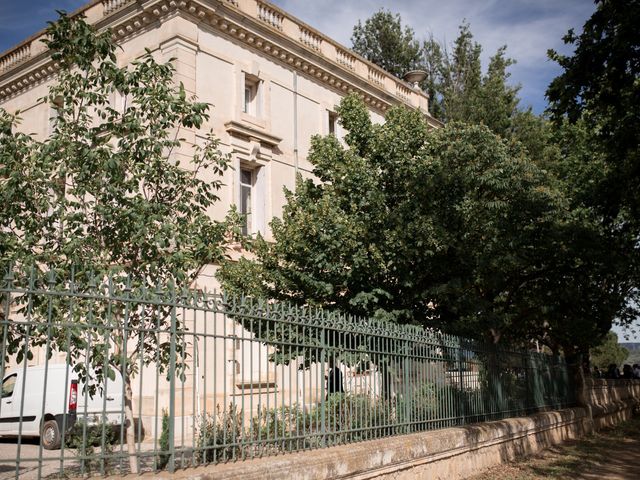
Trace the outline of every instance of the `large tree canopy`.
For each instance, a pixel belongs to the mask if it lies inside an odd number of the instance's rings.
[[[595,11],[579,35],[571,31],[564,37],[565,43],[574,47],[574,54],[566,56],[550,51],[550,57],[559,63],[564,70],[550,85],[547,93],[550,103],[549,110],[554,121],[555,146],[563,150],[562,161],[551,163],[550,168],[559,169],[559,175],[565,179],[574,199],[593,212],[608,240],[609,250],[606,254],[605,259],[617,272],[615,280],[608,282],[600,293],[616,287],[627,299],[626,305],[615,314],[621,324],[628,324],[636,318],[639,279],[638,275],[640,223],[640,35],[635,20],[640,14],[640,3],[636,0],[597,0]]]
[[[573,323],[588,309],[602,308],[587,299],[583,309],[567,309],[564,288],[573,287],[572,300],[590,288],[584,264],[593,260],[586,252],[601,245],[600,233],[583,211],[572,211],[559,182],[531,161],[521,146],[500,139],[485,127],[451,124],[440,130],[429,131],[421,114],[398,107],[390,111],[383,125],[373,125],[363,104],[357,97],[347,97],[338,109],[343,126],[348,130],[345,148],[334,136],[314,137],[310,157],[318,181],[299,180],[295,193],[289,192],[283,218],[272,223],[275,243],[252,242],[257,259],[225,264],[220,274],[226,289],[340,310],[354,314],[437,327],[467,336],[489,338],[494,341],[536,338],[556,348],[602,335],[610,329],[610,322],[603,326],[590,320],[578,322],[586,335],[574,335]],[[577,282],[577,272],[586,276]],[[576,248],[575,239],[583,242]]]
[[[530,111],[519,108],[518,86],[509,84],[509,67],[516,62],[506,55],[506,46],[500,47],[490,59],[485,72],[482,67],[481,60],[482,46],[474,40],[469,24],[460,24],[458,36],[450,46],[436,41],[432,34],[420,44],[411,28],[403,27],[400,15],[385,11],[378,11],[366,20],[364,25],[360,22],[355,26],[352,41],[354,51],[399,77],[409,70],[422,69],[427,72],[427,77],[421,86],[430,98],[430,113],[444,122],[460,122],[485,125],[495,134],[522,142],[535,155],[539,155],[540,143],[539,137],[544,136],[545,122]]]
[[[429,74],[422,86],[430,96],[430,113],[445,121],[485,126],[516,148],[524,148],[529,159],[548,174],[545,186],[552,178],[553,188],[562,192],[573,227],[555,231],[553,242],[559,242],[557,251],[550,250],[549,260],[555,262],[553,268],[545,267],[543,277],[545,288],[565,289],[565,294],[552,309],[548,300],[537,306],[545,311],[537,335],[546,336],[552,329],[559,343],[571,342],[571,338],[582,337],[577,343],[588,344],[605,333],[614,318],[627,323],[635,316],[634,302],[630,301],[636,293],[637,235],[634,206],[638,140],[637,75],[637,30],[627,12],[637,10],[637,2],[616,2],[601,1],[593,18],[585,26],[585,32],[579,37],[570,32],[565,40],[578,46],[574,57],[553,56],[566,69],[548,90],[556,122],[553,126],[544,117],[519,107],[518,86],[509,85],[509,66],[515,62],[506,56],[506,47],[501,47],[491,58],[485,73],[480,62],[482,46],[475,41],[468,24],[461,24],[458,36],[450,46],[437,42],[432,35],[422,42],[420,66]],[[407,44],[416,40],[413,35],[404,39]],[[400,18],[396,14],[395,22],[400,25]],[[616,97],[609,105],[608,97]]]
[[[382,9],[365,21],[364,25],[359,21],[353,30],[352,41],[353,50],[368,60],[378,65],[394,75],[401,78],[404,74],[419,67],[421,51],[420,43],[415,39],[413,30],[409,27],[403,27],[399,13],[395,15]]]
[[[604,215],[614,221],[620,215],[619,222],[633,222],[637,227],[640,217],[640,34],[636,20],[640,17],[640,0],[597,0],[595,12],[585,24],[579,36],[572,29],[564,38],[565,43],[574,47],[574,54],[567,56],[550,51],[551,58],[559,63],[564,70],[551,84],[547,92],[550,103],[550,110],[557,123],[562,123],[565,118],[572,122],[583,122],[593,133],[597,141],[594,145],[609,167],[606,180],[596,198]]]

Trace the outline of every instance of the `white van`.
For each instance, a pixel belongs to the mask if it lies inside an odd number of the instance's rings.
[[[8,436],[41,437],[41,443],[45,449],[58,449],[61,444],[63,428],[69,429],[77,421],[83,421],[89,425],[103,421],[117,426],[124,422],[123,394],[123,382],[120,373],[116,371],[115,379],[106,381],[106,388],[98,389],[92,398],[85,392],[83,384],[78,382],[78,375],[66,364],[51,364],[47,366],[16,367],[13,371],[6,372],[2,382],[2,394],[0,406],[0,436]]]

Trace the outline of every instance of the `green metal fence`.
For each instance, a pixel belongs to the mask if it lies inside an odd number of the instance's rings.
[[[412,326],[403,326],[281,304],[226,297],[164,285],[145,287],[126,277],[95,278],[85,275],[61,272],[19,274],[11,271],[1,281],[0,331],[3,355],[0,366],[3,382],[0,409],[0,434],[3,438],[0,477],[16,478],[27,473],[39,478],[50,474],[125,473],[137,467],[142,471],[177,468],[232,461],[517,416],[536,411],[562,408],[574,404],[574,392],[564,359],[528,351],[508,350]]]

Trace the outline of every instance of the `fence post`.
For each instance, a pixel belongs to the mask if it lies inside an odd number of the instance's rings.
[[[521,352],[523,371],[524,383],[525,391],[523,401],[523,415],[526,415],[529,411],[529,399],[530,401],[529,388],[528,359],[530,354],[526,351]]]
[[[170,394],[168,439],[169,437],[169,458],[168,469],[172,474],[175,470],[175,384],[176,362],[176,304],[175,287],[171,284],[171,316],[170,339],[170,355],[169,372]]]
[[[410,348],[408,340],[405,340],[405,345],[403,363],[404,402],[404,416],[405,420],[404,433],[410,433],[412,425],[411,424],[412,418],[410,418],[410,404],[413,400],[411,397],[409,389],[410,388],[409,369],[409,352]]]
[[[457,347],[458,353],[457,357],[458,363],[459,385],[458,397],[459,399],[459,405],[461,409],[461,423],[462,425],[466,424],[466,396],[464,388],[463,377],[463,363],[464,359],[461,339],[458,337]]]
[[[326,343],[324,339],[325,329],[322,327],[322,346],[320,362],[322,375],[320,376],[321,384],[321,419],[322,445],[326,446],[327,435],[326,428],[326,407],[328,399],[328,390],[325,388],[328,377],[325,369],[326,355]]]
[[[2,286],[6,288],[6,294],[4,300],[4,306],[2,314],[2,332],[3,330],[2,339],[2,352],[5,352],[7,348],[8,334],[9,318],[14,277],[11,264],[7,269],[7,271],[3,278],[3,284]],[[0,380],[4,379],[5,369],[5,355],[0,355]]]

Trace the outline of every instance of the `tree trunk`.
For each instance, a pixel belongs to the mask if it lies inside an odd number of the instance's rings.
[[[565,360],[568,365],[569,373],[573,388],[575,389],[576,401],[579,406],[587,407],[588,401],[588,395],[586,389],[586,381],[583,369],[581,353],[572,345],[563,345],[563,349],[565,356]]]
[[[128,454],[131,473],[136,474],[139,472],[138,460],[135,439],[135,428],[132,404],[132,390],[129,375],[124,376],[125,388],[125,407],[126,429],[126,437]]]

